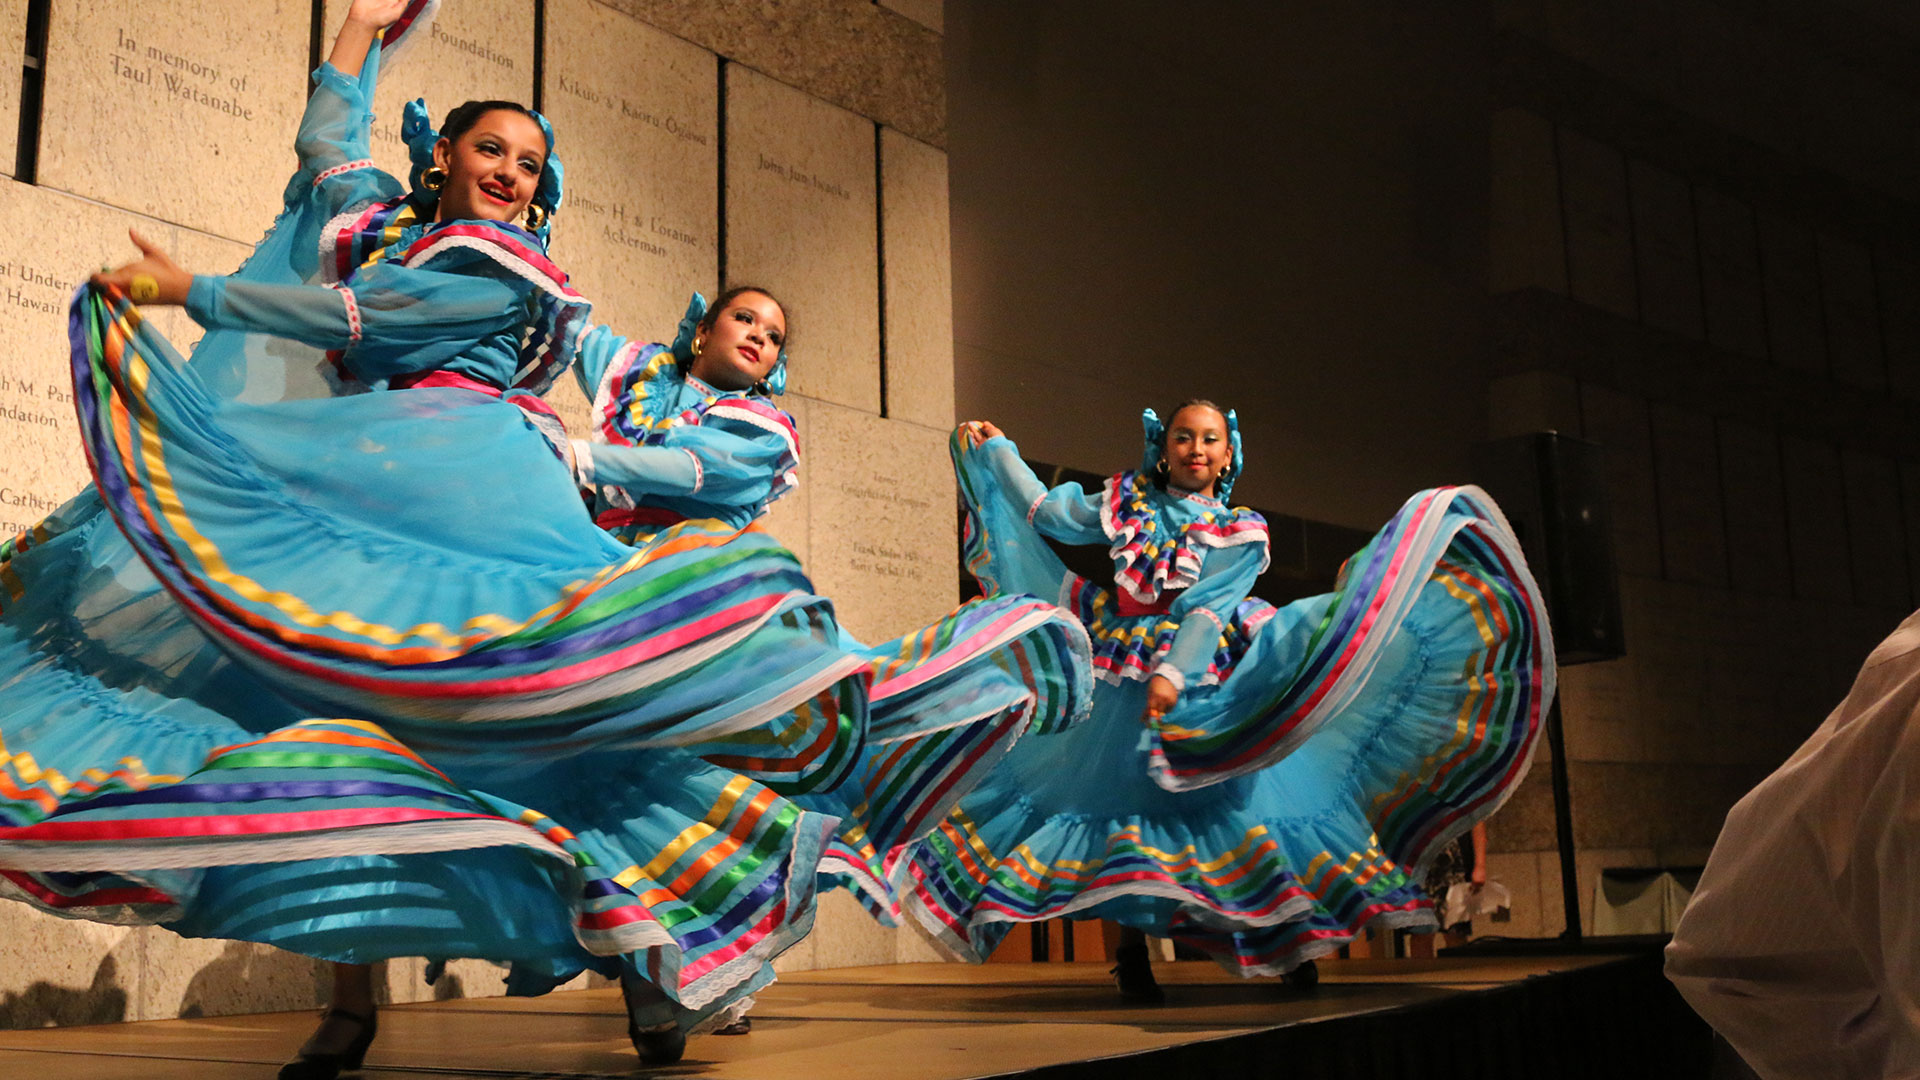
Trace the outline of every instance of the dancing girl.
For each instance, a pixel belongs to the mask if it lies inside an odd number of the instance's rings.
[[[183,935],[264,942],[338,963],[334,1005],[283,1078],[327,1078],[360,1065],[377,1030],[368,964],[393,957],[482,958],[507,966],[509,993],[541,993],[588,969],[621,978],[631,1038],[646,1061],[676,1060],[689,1033],[727,1023],[773,975],[770,961],[811,927],[817,876],[839,823],[785,794],[836,791],[864,760],[872,663],[850,649],[791,555],[756,526],[697,516],[624,544],[597,526],[578,497],[569,441],[539,394],[574,362],[590,329],[590,306],[545,254],[564,184],[547,121],[515,102],[467,102],[435,132],[419,102],[404,118],[413,169],[404,185],[368,161],[375,78],[432,17],[427,0],[355,0],[309,102],[279,217],[242,268],[230,277],[193,276],[140,237],[141,259],[95,279],[77,294],[70,319],[77,405],[93,485],[0,553],[0,893],[65,917],[162,925]],[[156,333],[137,305],[180,304],[208,333],[187,359]],[[335,392],[301,396],[317,364]]]
[[[848,784],[786,792],[798,805],[841,819],[820,867],[823,885],[848,887],[884,925],[896,925],[901,911],[886,875],[890,854],[935,826],[964,794],[1022,737],[1061,731],[1088,710],[1091,680],[1085,631],[1048,601],[1013,595],[969,602],[939,622],[870,648],[841,631],[842,646],[866,659],[872,675],[868,736]],[[696,293],[670,344],[640,344],[597,327],[587,335],[575,370],[593,405],[593,438],[574,442],[577,475],[594,494],[596,521],[626,542],[642,546],[693,515],[745,526],[796,486],[800,449],[792,418],[773,402],[785,389],[791,329],[785,307],[765,287],[745,286],[726,290],[710,306]],[[745,1018],[727,1031],[746,1030]]]
[[[1167,936],[1205,952],[1238,976],[1283,975],[1311,984],[1310,960],[1336,950],[1368,926],[1434,928],[1432,905],[1417,886],[1425,867],[1449,841],[1492,813],[1523,778],[1555,679],[1551,642],[1537,589],[1497,508],[1475,487],[1419,492],[1343,569],[1335,591],[1276,609],[1247,595],[1269,557],[1265,522],[1226,501],[1244,466],[1236,417],[1206,401],[1187,401],[1165,421],[1146,411],[1143,463],[1090,494],[1074,483],[1047,490],[992,423],[964,424],[951,443],[967,519],[966,562],[987,593],[1028,592],[1057,599],[1088,627],[1098,681],[1091,720],[1052,738],[1023,742],[926,838],[909,843],[891,869],[902,905],[954,956],[980,962],[1015,924],[1059,917],[1112,919],[1124,929],[1115,971],[1123,997],[1162,1001],[1143,936]],[[1045,542],[1106,547],[1113,565],[1111,581],[1088,581],[1069,572]]]

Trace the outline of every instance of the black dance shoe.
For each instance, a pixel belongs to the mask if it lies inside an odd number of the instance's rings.
[[[336,1007],[328,1010],[323,1017],[323,1021],[337,1017],[359,1025],[359,1032],[344,1050],[336,1052],[312,1052],[302,1049],[295,1058],[282,1066],[278,1073],[278,1080],[334,1080],[340,1073],[355,1071],[361,1068],[366,1054],[377,1033],[377,1012],[362,1016]]]
[[[750,1034],[752,1029],[751,1017],[743,1015],[738,1019],[711,1032],[711,1034],[725,1036]]]
[[[627,1035],[643,1064],[659,1065],[677,1063],[684,1054],[686,1037],[678,1022],[674,1005],[659,988],[629,972],[622,971],[620,979],[623,1000],[628,1016]]]
[[[1319,971],[1315,962],[1310,960],[1286,972],[1283,976],[1284,984],[1290,989],[1302,992],[1313,992],[1319,983]]]
[[[642,1063],[650,1065],[663,1065],[678,1062],[684,1055],[686,1039],[678,1024],[673,1022],[643,1029],[629,1016],[628,1036]]]
[[[1119,946],[1115,954],[1117,963],[1110,973],[1116,977],[1120,996],[1127,1001],[1145,1004],[1162,1004],[1165,1000],[1165,995],[1153,974],[1146,945]]]

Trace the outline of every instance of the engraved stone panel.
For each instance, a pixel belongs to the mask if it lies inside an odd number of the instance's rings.
[[[1787,500],[1787,526],[1796,596],[1845,602],[1852,599],[1845,502],[1838,454],[1833,446],[1790,434],[1782,439],[1783,477]]]
[[[1651,408],[1664,570],[1669,579],[1705,585],[1724,586],[1727,580],[1726,542],[1715,432],[1711,419],[1658,401]]]
[[[71,294],[87,273],[103,264],[124,262],[137,253],[126,237],[131,224],[161,246],[173,247],[175,230],[166,225],[45,189],[3,180],[0,191],[0,337],[13,344],[0,371],[0,534],[9,537],[35,523],[90,482],[74,412],[66,314]],[[156,324],[170,331],[170,309],[156,309]]]
[[[833,600],[842,624],[860,640],[874,645],[920,628],[948,614],[957,603],[958,540],[954,525],[955,488],[944,433],[816,401],[809,415],[810,571],[817,591]]]
[[[1906,557],[1907,544],[1901,504],[1900,478],[1897,464],[1889,459],[1861,452],[1845,451],[1842,458],[1848,532],[1856,602],[1883,609],[1910,610],[1911,605]]]
[[[468,100],[505,99],[531,106],[533,89],[534,0],[459,0],[442,4],[436,20],[423,36],[414,36],[393,64],[382,68],[374,104],[375,117],[371,142],[374,163],[405,184],[409,173],[409,156],[400,135],[404,103],[424,96],[435,128],[451,109]],[[327,0],[320,56],[325,59],[351,0]],[[565,131],[556,125],[556,147],[565,160],[568,144]]]
[[[880,409],[875,143],[873,123],[731,62],[725,67],[726,119],[726,283],[760,284],[772,289],[788,305],[794,341],[790,385],[794,392],[875,413]]]
[[[1763,211],[1757,216],[1770,354],[1776,366],[1812,374],[1824,374],[1828,370],[1823,332],[1817,254],[1813,233],[1804,227]]]
[[[1651,326],[1691,338],[1703,337],[1700,270],[1690,186],[1682,177],[1637,159],[1629,163],[1629,174],[1642,321]]]
[[[886,406],[887,416],[944,430],[954,426],[954,386],[951,253],[949,232],[947,155],[943,152],[890,129],[882,129],[881,151]]]
[[[1889,384],[1894,393],[1908,400],[1920,400],[1920,269],[1911,261],[1880,251],[1874,258]]]
[[[9,65],[5,77],[0,79],[0,176],[12,176],[15,168],[17,149],[16,145],[19,117],[21,78]],[[28,0],[0,0],[0,57],[23,57],[25,50],[25,30]]]
[[[714,297],[718,271],[718,92],[716,59],[711,53],[589,0],[553,0],[546,6],[544,101],[566,169],[567,197],[553,231],[552,255],[594,304],[593,318],[632,338],[669,341],[691,291]]]
[[[1708,340],[1718,348],[1758,358],[1767,356],[1767,322],[1764,304],[1759,253],[1752,210],[1747,204],[1702,186],[1693,191],[1700,245],[1702,294]]]
[[[1727,535],[1728,559],[1731,582],[1735,589],[1756,593],[1783,594],[1791,591],[1790,563],[1787,544],[1785,500],[1778,442],[1772,431],[1732,421],[1718,423],[1719,454]]]
[[[944,33],[944,0],[876,0],[881,6],[896,12],[938,33]]]
[[[1818,236],[1817,247],[1828,352],[1832,374],[1837,381],[1862,388],[1877,389],[1887,386],[1886,368],[1882,354],[1873,265],[1867,247],[1823,232]]]
[[[1553,125],[1546,119],[1525,110],[1506,108],[1495,112],[1491,121],[1491,195],[1489,231],[1489,291],[1499,293],[1525,288],[1540,288],[1564,295],[1567,291],[1567,259],[1564,241]]]
[[[0,1030],[113,1022],[142,1018],[137,1011],[137,992],[141,962],[138,932],[131,928],[64,919],[42,913],[11,899],[0,902]]]
[[[258,0],[241,8],[222,5],[151,5],[122,0],[56,0],[51,12],[38,180],[42,184],[235,239],[251,241],[261,234],[295,165],[292,145],[305,98],[312,7],[302,0]]]
[[[1639,317],[1626,169],[1621,154],[1612,147],[1568,128],[1557,130],[1560,159],[1560,183],[1566,223],[1570,293],[1577,300],[1630,319]]]
[[[1660,539],[1647,402],[1596,386],[1582,387],[1583,437],[1603,445],[1617,564],[1622,575],[1660,576]]]

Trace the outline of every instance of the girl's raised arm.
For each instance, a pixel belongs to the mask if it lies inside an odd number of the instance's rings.
[[[357,77],[379,32],[399,18],[413,0],[354,0],[328,57],[328,63],[349,77]]]

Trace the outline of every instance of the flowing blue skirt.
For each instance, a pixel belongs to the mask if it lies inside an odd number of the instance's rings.
[[[927,838],[908,844],[891,869],[904,907],[951,953],[982,960],[1014,924],[1056,917],[1105,918],[1199,946],[1237,974],[1273,974],[1337,949],[1367,925],[1433,927],[1431,904],[1418,887],[1424,867],[1453,838],[1495,811],[1524,776],[1554,679],[1551,639],[1538,593],[1504,518],[1477,488],[1418,493],[1346,567],[1337,591],[1280,608],[1245,601],[1221,639],[1213,674],[1156,723],[1145,722],[1145,683],[1114,675],[1097,686],[1091,719],[1054,737],[1021,743]],[[1058,595],[1087,622],[1095,651],[1153,638],[1142,630],[1160,616],[1120,617],[1108,591],[1069,573],[1025,521],[1026,507],[1001,492],[958,439],[953,448],[969,515],[968,558],[977,575],[1000,588]]]

